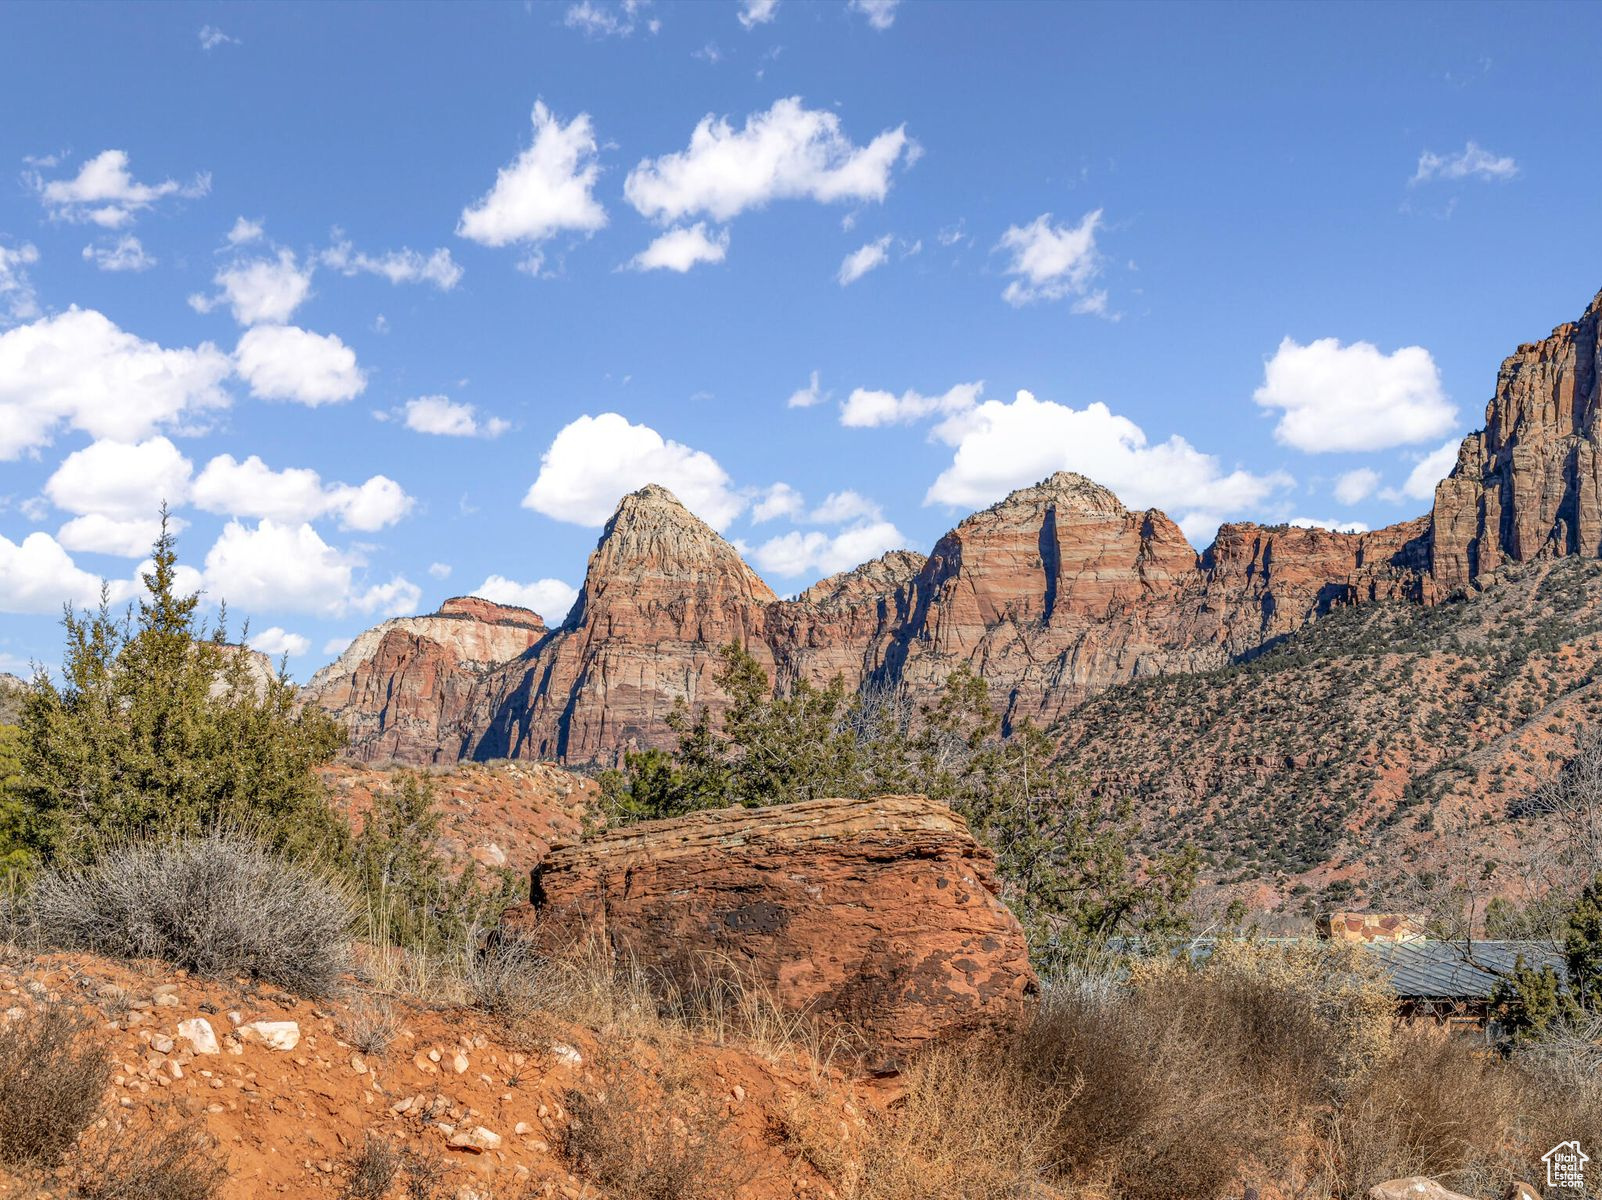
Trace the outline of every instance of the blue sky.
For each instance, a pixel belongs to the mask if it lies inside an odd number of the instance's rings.
[[[1584,119],[1602,35],[1587,6],[1143,6],[558,0],[524,5],[5,5],[0,23],[0,670],[57,658],[60,603],[87,601],[103,576],[126,599],[161,498],[172,503],[190,576],[304,678],[364,626],[470,591],[532,606],[559,621],[616,496],[651,479],[671,487],[741,547],[781,595],[897,545],[924,550],[961,515],[1062,467],[1101,479],[1134,507],[1164,507],[1203,548],[1221,519],[1380,525],[1421,513],[1458,437],[1481,424],[1501,357],[1579,311],[1602,284],[1602,156]]]

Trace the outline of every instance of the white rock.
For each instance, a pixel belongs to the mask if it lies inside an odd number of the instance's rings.
[[[180,1022],[177,1027],[178,1036],[188,1042],[196,1054],[216,1054],[220,1052],[219,1042],[211,1025],[204,1017],[197,1017]]]
[[[239,1026],[238,1034],[246,1041],[259,1042],[273,1049],[283,1051],[293,1050],[298,1044],[301,1036],[298,1023],[291,1021],[256,1021]]]
[[[583,1064],[583,1058],[579,1051],[572,1047],[561,1043],[553,1043],[550,1047],[550,1053],[560,1062],[576,1067]]]
[[[450,1135],[447,1143],[453,1148],[464,1149],[480,1153],[499,1149],[502,1144],[501,1136],[482,1126],[478,1126],[471,1129],[460,1129]]]

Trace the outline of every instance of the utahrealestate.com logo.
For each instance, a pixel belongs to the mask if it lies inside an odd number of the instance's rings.
[[[1582,1149],[1577,1139],[1560,1143],[1544,1155],[1542,1159],[1546,1166],[1547,1187],[1584,1190],[1584,1168],[1590,1157]]]

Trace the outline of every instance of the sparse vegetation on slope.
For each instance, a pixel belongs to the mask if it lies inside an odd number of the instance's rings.
[[[1360,863],[1359,875],[1385,875],[1384,851],[1424,841],[1444,813],[1471,824],[1497,820],[1571,749],[1582,726],[1602,715],[1596,665],[1602,656],[1602,563],[1571,558],[1507,569],[1492,587],[1431,607],[1376,602],[1338,610],[1251,660],[1212,672],[1149,679],[1110,690],[1074,712],[1059,725],[1065,765],[1086,779],[1093,795],[1129,797],[1136,803],[1148,849],[1197,846],[1209,877],[1226,881],[1285,880],[1304,873]],[[1351,884],[1326,877],[1328,904],[1351,902]],[[1488,828],[1480,852],[1496,835]]]

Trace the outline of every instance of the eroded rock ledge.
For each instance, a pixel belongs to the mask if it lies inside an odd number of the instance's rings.
[[[557,846],[532,876],[533,903],[508,912],[504,931],[552,948],[586,936],[602,936],[616,949],[673,978],[731,970],[770,989],[781,1005],[860,1032],[875,1067],[892,1068],[927,1040],[1012,1020],[1037,987],[1021,926],[998,897],[993,859],[949,808],[919,795],[867,799],[825,799],[759,809],[726,809],[611,831],[578,845]]]

